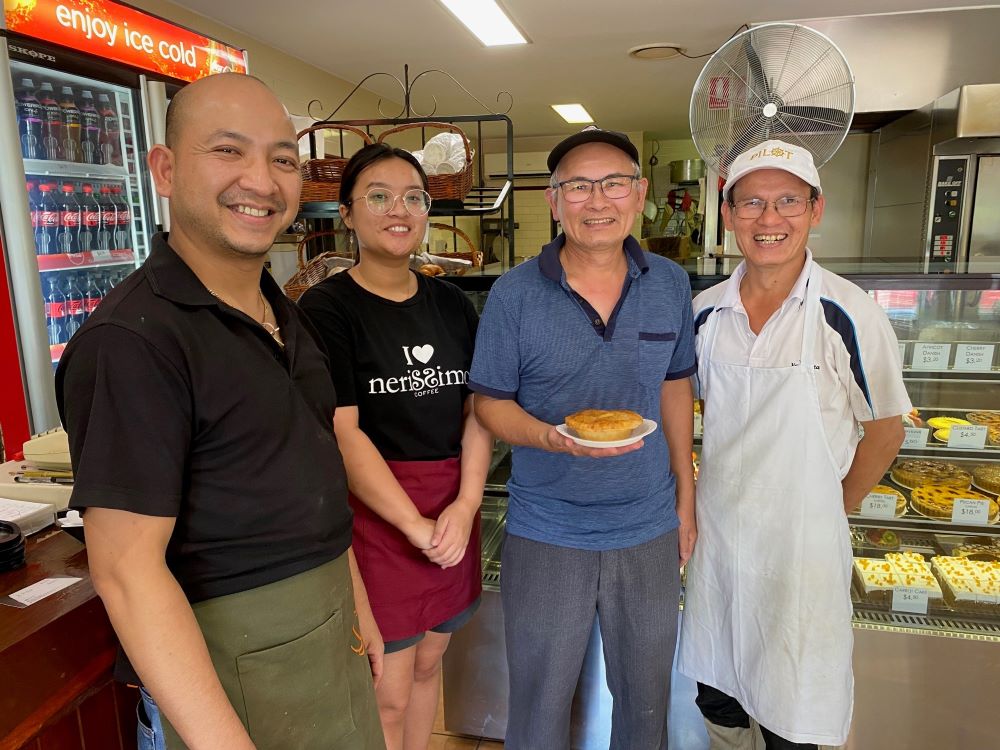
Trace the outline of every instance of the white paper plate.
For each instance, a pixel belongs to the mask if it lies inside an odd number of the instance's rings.
[[[572,432],[565,424],[561,424],[556,427],[557,432],[571,439],[581,446],[597,448],[608,448],[623,447],[634,444],[657,429],[657,423],[649,419],[643,419],[643,423],[633,431],[633,434],[628,438],[615,441],[596,441],[583,439],[576,436]]]

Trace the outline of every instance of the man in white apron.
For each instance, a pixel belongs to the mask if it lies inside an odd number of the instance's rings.
[[[698,295],[694,304],[701,396],[704,400],[704,436],[697,506],[699,541],[688,569],[678,669],[699,682],[698,704],[706,718],[713,749],[759,747],[761,735],[768,750],[844,744],[850,727],[853,699],[851,605],[849,591],[852,555],[847,516],[884,474],[903,440],[901,416],[912,408],[903,384],[896,338],[882,309],[855,285],[817,266],[806,246],[809,230],[819,224],[825,207],[819,177],[810,152],[798,146],[771,140],[734,159],[724,191],[723,218],[745,258],[729,280]]]

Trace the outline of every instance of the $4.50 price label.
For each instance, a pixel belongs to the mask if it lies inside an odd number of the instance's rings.
[[[980,450],[984,448],[988,431],[987,425],[956,425],[950,428],[947,446],[954,448],[964,448]]]
[[[928,591],[924,589],[912,587],[895,587],[892,592],[892,598],[891,609],[895,611],[912,613],[917,614],[926,614],[928,609]]]
[[[985,499],[967,498],[956,498],[953,505],[952,523],[985,525],[989,523],[989,519],[990,501]]]

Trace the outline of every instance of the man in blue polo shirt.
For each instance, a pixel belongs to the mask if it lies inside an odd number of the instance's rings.
[[[667,704],[676,634],[679,586],[678,566],[691,556],[696,536],[692,462],[692,376],[695,363],[689,280],[679,265],[642,251],[630,231],[643,206],[648,184],[639,171],[637,150],[624,134],[589,127],[557,144],[547,160],[553,178],[546,197],[564,232],[535,258],[510,271],[494,284],[481,320],[470,379],[478,418],[490,431],[514,446],[501,586],[510,686],[506,748],[518,750],[568,748],[570,709],[595,614],[601,626],[608,685],[614,698],[611,749],[658,750],[665,745]],[[627,447],[586,448],[555,430],[567,415],[583,409],[629,409],[657,422],[660,430]]]

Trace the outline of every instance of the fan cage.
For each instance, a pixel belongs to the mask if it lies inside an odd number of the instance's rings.
[[[689,120],[693,140],[704,160],[724,177],[736,156],[770,139],[778,139],[807,148],[812,153],[817,167],[826,163],[840,147],[849,130],[854,111],[855,97],[854,77],[848,62],[838,47],[824,34],[801,24],[773,23],[754,27],[728,41],[707,62],[696,81],[692,95]]]

